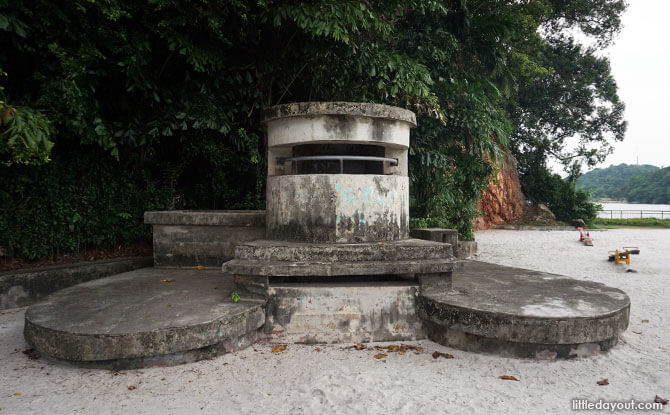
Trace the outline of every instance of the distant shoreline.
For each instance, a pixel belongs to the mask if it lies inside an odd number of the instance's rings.
[[[625,200],[626,199],[620,200],[610,199],[604,198],[606,199],[600,199],[591,201],[594,203],[623,203],[627,204],[630,203]]]

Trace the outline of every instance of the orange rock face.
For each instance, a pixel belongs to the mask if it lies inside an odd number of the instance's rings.
[[[489,229],[494,225],[509,223],[520,216],[524,212],[524,208],[526,204],[526,199],[521,190],[521,186],[517,171],[517,165],[516,161],[512,155],[507,153],[505,157],[504,165],[497,174],[495,178],[488,186],[478,203],[478,209],[486,215],[474,218],[473,225],[475,230]]]

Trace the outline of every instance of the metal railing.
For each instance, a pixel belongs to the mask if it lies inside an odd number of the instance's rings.
[[[392,158],[373,156],[345,155],[313,155],[311,156],[278,157],[276,161],[280,164],[287,162],[291,162],[291,169],[294,174],[297,172],[297,162],[314,161],[318,162],[321,161],[339,161],[339,170],[340,174],[344,174],[344,161],[369,161],[385,163],[386,162],[393,166],[398,166],[398,159]]]
[[[316,155],[314,156],[306,156],[288,157],[278,158],[279,162],[292,161],[311,161],[332,160],[341,161],[345,160],[356,161],[375,161],[388,162],[392,165],[398,165],[398,159],[392,158],[369,156],[343,155]]]
[[[622,219],[643,218],[647,218],[670,219],[670,211],[666,210],[649,210],[627,209],[609,209],[611,210],[606,209],[598,211],[598,218]]]

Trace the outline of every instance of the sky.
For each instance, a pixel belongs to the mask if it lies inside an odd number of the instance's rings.
[[[613,75],[617,82],[620,98],[626,104],[625,119],[629,122],[624,142],[615,143],[615,150],[605,161],[596,167],[605,167],[622,163],[633,164],[650,164],[662,167],[670,166],[670,35],[668,20],[670,16],[670,0],[629,0],[629,5],[622,18],[623,28],[616,38],[614,44],[604,51],[604,55],[610,58]]]

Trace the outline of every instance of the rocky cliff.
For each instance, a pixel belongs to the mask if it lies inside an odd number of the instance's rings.
[[[473,222],[474,230],[489,229],[494,225],[507,223],[511,222],[523,214],[526,203],[526,199],[521,190],[521,186],[517,171],[517,163],[515,158],[507,152],[501,167],[501,168],[482,196],[478,204],[478,209],[486,214],[476,218]]]

